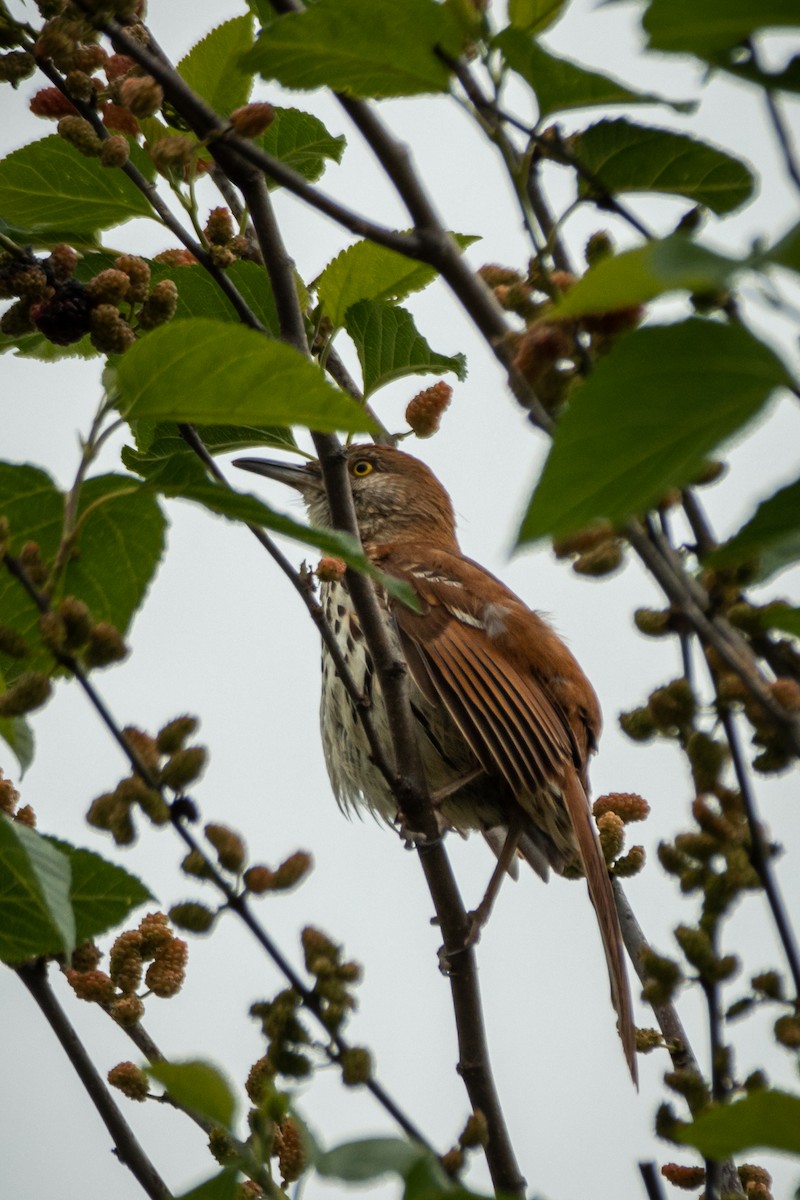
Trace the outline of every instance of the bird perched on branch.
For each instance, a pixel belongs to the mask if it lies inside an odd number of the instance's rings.
[[[601,717],[597,696],[574,657],[543,618],[531,610],[493,575],[460,553],[451,498],[427,466],[410,455],[385,446],[350,445],[345,452],[355,511],[365,552],[377,567],[411,586],[420,604],[418,613],[391,597],[380,596],[388,611],[390,634],[409,667],[412,710],[428,787],[441,823],[459,831],[482,830],[498,858],[494,889],[519,854],[545,879],[550,866],[558,873],[584,873],[600,929],[623,1046],[632,1075],[636,1077],[633,1021],[620,931],[610,880],[589,809],[587,765],[599,737]],[[325,759],[335,795],[342,808],[364,805],[391,821],[397,817],[397,804],[387,780],[375,764],[358,714],[323,644],[321,723]],[[344,578],[322,583],[323,608],[357,687],[372,701],[371,718],[382,745],[391,746],[388,721],[373,663]],[[321,467],[314,461],[298,465],[244,457],[235,465],[290,485],[302,494],[313,524],[331,526]],[[484,920],[494,896],[491,883],[477,919]]]

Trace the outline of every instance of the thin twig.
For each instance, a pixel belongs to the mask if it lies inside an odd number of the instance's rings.
[[[796,997],[800,997],[800,955],[772,867],[770,850],[765,838],[762,825],[758,818],[756,802],[744,757],[734,715],[724,703],[719,704],[719,714],[731,754],[731,758],[748,824],[750,839],[749,855],[752,865],[758,876],[765,893],[791,973]]]
[[[473,1107],[483,1111],[491,1134],[485,1153],[495,1187],[522,1196],[525,1185],[514,1155],[491,1070],[474,953],[465,947],[469,922],[439,834],[436,818],[430,800],[409,699],[407,666],[399,656],[387,628],[387,617],[370,578],[349,568],[345,579],[373,660],[387,714],[395,768],[392,790],[404,819],[414,831],[422,835],[417,849],[442,932],[453,998],[460,1053],[460,1067]],[[286,251],[262,178],[258,181],[239,181],[277,299],[282,337],[302,353],[308,354],[306,332],[294,284],[293,265]],[[359,541],[359,533],[345,459],[336,436],[311,431],[319,459],[334,528],[345,530]]]
[[[657,1173],[655,1162],[649,1161],[639,1163],[639,1169],[647,1195],[648,1200],[665,1200],[660,1178]]]
[[[185,826],[181,805],[170,806],[172,825],[187,846],[201,855],[205,866],[205,877],[215,884],[232,910],[236,912],[293,988],[298,992],[304,1005],[322,1024],[327,1044],[333,1044],[339,1056],[349,1050],[349,1044],[339,1034],[333,1035],[321,1019],[320,1010],[315,998],[250,911],[244,895],[238,894],[218,871],[199,843]],[[79,662],[72,655],[50,650],[56,661],[73,675],[136,774],[168,803],[162,785],[133,746],[127,742],[121,729]],[[407,1135],[432,1151],[427,1140],[378,1082],[371,1079],[366,1086]],[[20,563],[12,555],[6,555],[3,561],[10,574],[19,581],[41,612],[50,612],[49,601],[35,586]]]
[[[199,262],[213,278],[233,307],[242,323],[261,332],[265,332],[265,327],[245,301],[227,274],[216,265],[208,251],[186,231],[160,196],[155,183],[148,180],[129,159],[120,169],[146,198],[161,222]],[[47,59],[38,59],[39,68],[70,101],[84,119],[89,120],[100,139],[104,140],[111,136],[93,107],[77,100],[68,92],[64,79]]]
[[[113,1140],[115,1155],[130,1171],[150,1200],[171,1200],[172,1194],[139,1143],[87,1052],[78,1034],[72,1025],[50,986],[45,962],[41,960],[15,968],[16,972],[36,1002],[56,1036]]]
[[[702,1078],[702,1072],[675,1007],[671,1002],[651,1005],[675,1071],[687,1071]],[[624,944],[635,971],[643,985],[648,978],[644,963],[644,958],[650,947],[619,880],[614,878],[612,885]],[[738,1196],[744,1195],[734,1160],[728,1159],[720,1164],[721,1185],[726,1192]],[[687,1099],[692,1115],[696,1111]]]
[[[775,699],[750,647],[737,631],[722,617],[709,615],[710,605],[708,595],[699,583],[687,574],[674,551],[665,544],[651,538],[637,521],[629,521],[622,528],[622,532],[672,604],[678,609],[693,628],[704,645],[713,647],[733,672],[738,676],[784,734],[796,754],[800,756],[800,718],[788,712]]]

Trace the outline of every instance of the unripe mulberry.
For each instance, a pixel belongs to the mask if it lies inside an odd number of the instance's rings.
[[[211,209],[204,232],[209,242],[218,245],[224,245],[231,240],[234,234],[233,220],[228,209],[223,206]]]
[[[169,917],[176,927],[198,934],[208,932],[212,927],[216,918],[216,913],[201,903],[195,902],[187,902],[171,906]]]
[[[287,890],[297,885],[312,868],[312,856],[307,852],[297,851],[280,864],[272,875],[271,890]]]
[[[496,264],[484,264],[477,272],[487,286],[493,289],[502,285],[510,285],[523,282],[522,276],[512,268]]]
[[[160,174],[169,175],[176,172],[181,174],[191,161],[196,145],[187,137],[178,134],[164,136],[155,141],[146,143],[146,150]]]
[[[98,970],[93,970],[82,972],[69,968],[65,973],[67,981],[79,999],[102,1004],[107,1004],[114,1000],[117,992],[111,979],[105,972]]]
[[[140,310],[138,317],[139,327],[143,330],[148,331],[164,324],[171,320],[175,313],[177,307],[178,293],[175,283],[169,279],[165,279],[156,284]]]
[[[140,985],[143,971],[143,965],[141,953],[142,938],[138,930],[130,930],[122,933],[115,940],[109,956],[109,975],[117,987],[124,993],[134,992]]]
[[[162,106],[164,101],[163,88],[150,76],[125,78],[119,88],[119,97],[121,105],[131,111],[135,116],[144,118],[154,116]]]
[[[646,819],[650,812],[650,805],[644,798],[637,794],[631,793],[609,793],[597,798],[593,805],[593,815],[598,819],[603,813],[613,812],[626,824]]]
[[[598,230],[589,237],[584,250],[584,256],[587,266],[591,267],[604,259],[613,255],[614,251],[614,242],[608,230]]]
[[[118,1064],[109,1071],[107,1077],[108,1083],[122,1092],[129,1098],[141,1102],[147,1099],[149,1091],[149,1081],[144,1072],[130,1061],[126,1061]]]
[[[133,303],[141,303],[146,299],[150,283],[150,267],[144,259],[134,255],[124,254],[117,257],[113,264],[114,268],[128,275],[130,282],[130,288],[127,299]]]
[[[67,282],[73,274],[77,266],[78,260],[77,252],[71,247],[63,242],[53,246],[47,261],[47,265],[55,282],[60,285]]]
[[[180,267],[196,265],[198,260],[188,249],[182,248],[172,248],[160,252],[154,256],[154,262],[172,267]]]
[[[316,569],[316,575],[320,582],[339,582],[344,578],[346,570],[346,565],[344,561],[338,558],[329,556],[325,556],[320,559]]]
[[[126,296],[130,289],[130,280],[127,274],[114,268],[109,268],[102,271],[86,283],[86,293],[94,304],[118,305]]]
[[[623,563],[623,552],[620,543],[616,541],[610,541],[590,551],[580,554],[572,565],[573,571],[579,574],[592,577],[601,577],[609,574],[618,569]]]
[[[19,676],[15,683],[0,695],[0,717],[16,717],[23,716],[43,706],[50,697],[52,687],[50,679],[45,675],[38,672],[28,671]]]
[[[101,304],[92,310],[90,317],[90,326],[91,340],[96,349],[107,354],[122,354],[136,342],[135,333],[114,304]],[[105,662],[99,661],[89,665],[106,665]],[[115,657],[124,657],[125,650],[122,646],[122,652]],[[115,661],[114,656],[105,661]]]
[[[34,331],[35,325],[32,317],[30,301],[26,299],[17,301],[8,308],[0,318],[0,331],[10,337],[14,338],[26,335]]]
[[[203,747],[194,746],[176,751],[164,765],[161,775],[161,782],[175,791],[180,791],[198,778],[204,769],[207,757],[207,752]]]
[[[687,1190],[694,1190],[704,1185],[706,1175],[704,1167],[695,1166],[685,1166],[674,1163],[663,1164],[661,1171],[662,1176],[675,1187]]]
[[[276,1141],[278,1152],[278,1162],[281,1173],[284,1188],[289,1184],[298,1180],[305,1169],[307,1160],[303,1139],[299,1128],[295,1120],[291,1117],[287,1117],[276,1132]]]
[[[366,1048],[356,1047],[351,1047],[341,1053],[340,1062],[342,1070],[342,1080],[345,1086],[351,1087],[361,1085],[368,1082],[372,1073],[372,1056]]]
[[[184,981],[188,947],[185,941],[174,937],[156,951],[155,958],[148,968],[145,978],[145,984],[154,994],[162,998],[169,998],[178,993]]]
[[[156,744],[160,752],[164,754],[170,754],[182,749],[187,738],[193,735],[196,731],[199,723],[196,717],[186,715],[177,718],[163,726],[156,736]]]
[[[246,846],[240,836],[226,826],[219,824],[210,823],[206,825],[204,831],[207,838],[216,851],[218,860],[221,866],[227,870],[234,872],[240,872],[247,858]]]
[[[265,132],[273,122],[275,118],[275,110],[272,105],[266,102],[254,102],[238,108],[231,113],[229,118],[235,134],[244,138],[254,138]]]
[[[134,994],[128,994],[120,997],[111,1004],[109,1012],[113,1020],[121,1027],[126,1029],[131,1028],[140,1022],[145,1013],[144,1004],[140,997]]]
[[[574,351],[574,342],[563,326],[538,320],[532,324],[522,337],[513,360],[513,364],[527,380],[535,386],[543,374],[559,360],[569,357]]]
[[[114,134],[103,140],[100,157],[101,165],[108,168],[120,168],[128,162],[130,155],[130,147],[126,138],[120,134]]]
[[[624,844],[624,823],[618,815],[611,811],[606,811],[596,820],[600,843],[606,863],[610,865],[616,857],[620,854]]]
[[[33,55],[26,51],[15,50],[0,56],[0,82],[9,82],[15,89],[22,80],[30,77],[36,71],[36,61]]]
[[[439,430],[442,415],[449,405],[452,397],[452,387],[441,381],[415,395],[407,406],[405,416],[409,425],[418,438],[429,438]]]
[[[791,1049],[800,1049],[800,1016],[793,1014],[787,1014],[782,1016],[775,1022],[774,1029],[776,1040],[781,1044]]]
[[[57,131],[60,136],[74,146],[83,155],[89,157],[97,157],[101,154],[102,145],[101,140],[89,121],[80,116],[74,115],[67,115],[60,119],[57,126]]]
[[[27,656],[29,649],[25,638],[16,630],[8,626],[0,625],[0,652],[14,659],[21,659]]]

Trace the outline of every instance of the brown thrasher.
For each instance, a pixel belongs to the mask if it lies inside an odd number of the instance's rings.
[[[345,451],[359,530],[366,554],[381,570],[408,583],[419,598],[421,613],[382,595],[390,616],[390,632],[409,667],[412,705],[427,782],[440,820],[457,831],[481,830],[498,858],[497,883],[519,853],[541,876],[578,867],[584,872],[600,929],[624,1051],[635,1081],[634,1025],[620,930],[612,890],[588,804],[587,763],[600,735],[601,717],[597,696],[576,660],[548,624],[490,573],[460,553],[451,498],[426,465],[410,455],[385,446],[351,445]],[[390,821],[397,819],[397,804],[386,781],[372,761],[363,726],[323,644],[321,726],[325,758],[334,793],[342,809],[363,805]],[[323,607],[355,682],[372,701],[371,717],[382,743],[389,746],[389,730],[378,681],[344,580],[322,583]],[[313,524],[331,526],[320,466],[314,461],[299,465],[245,457],[234,465],[290,485],[301,493]],[[491,886],[485,901],[485,916],[493,895]]]

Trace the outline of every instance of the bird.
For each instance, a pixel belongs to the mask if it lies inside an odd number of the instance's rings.
[[[366,555],[378,569],[410,586],[417,600],[416,610],[379,588],[393,649],[408,666],[411,704],[426,781],[441,825],[459,832],[481,831],[498,860],[478,921],[484,921],[504,873],[514,873],[517,857],[522,857],[546,880],[550,867],[558,874],[584,874],[598,921],[623,1050],[636,1083],[635,1030],[619,922],[608,872],[589,806],[588,761],[597,748],[603,718],[595,691],[575,658],[550,624],[487,570],[463,554],[458,543],[453,504],[444,486],[421,460],[392,446],[354,443],[343,449],[362,544]],[[326,765],[336,799],[345,812],[365,807],[389,822],[397,820],[397,803],[389,784],[373,760],[363,725],[323,643],[320,723]],[[381,744],[390,747],[390,731],[375,669],[344,577],[321,583],[321,604],[355,684],[371,702],[371,719]],[[332,526],[320,463],[312,459],[299,464],[245,456],[233,465],[293,487],[303,498],[312,525]]]

